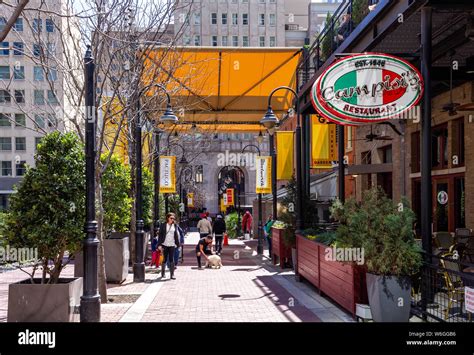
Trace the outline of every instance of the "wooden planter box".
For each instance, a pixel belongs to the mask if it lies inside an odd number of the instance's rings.
[[[273,264],[277,264],[278,260],[282,269],[285,267],[285,260],[291,260],[292,255],[291,252],[291,247],[289,247],[284,244],[283,237],[284,230],[282,229],[272,228],[272,260]]]
[[[351,263],[346,263],[328,260],[325,259],[325,250],[330,247],[315,241],[312,241],[298,234],[296,238],[297,254],[297,273],[301,277],[307,280],[322,292],[348,311],[355,317],[356,303],[368,304],[366,281],[366,272],[364,267]]]

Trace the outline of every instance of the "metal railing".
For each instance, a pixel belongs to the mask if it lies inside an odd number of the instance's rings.
[[[357,0],[344,0],[330,18],[322,32],[318,36],[314,42],[307,48],[303,51],[303,55],[297,68],[297,87],[299,91],[316,73],[323,65],[326,61],[352,32],[362,20],[369,12],[369,6],[375,5],[380,1],[376,0],[368,0],[362,5],[358,2],[358,6],[354,6]],[[350,20],[344,23],[341,18],[348,13],[352,14]]]
[[[466,311],[466,287],[471,287],[474,291],[474,272],[464,272],[467,268],[474,268],[474,264],[468,262],[464,257],[451,253],[444,253],[439,255],[428,254],[424,254],[425,261],[420,272],[413,276],[411,293],[412,305],[411,312],[426,321],[431,322],[473,322],[473,314]]]

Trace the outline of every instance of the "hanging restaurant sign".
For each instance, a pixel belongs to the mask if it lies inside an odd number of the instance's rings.
[[[421,74],[411,63],[391,55],[376,53],[365,53],[345,57],[329,66],[316,81],[313,86],[311,95],[313,106],[322,116],[335,123],[345,125],[358,125],[367,123],[384,121],[390,119],[402,118],[405,113],[420,101],[423,91],[423,82]]]

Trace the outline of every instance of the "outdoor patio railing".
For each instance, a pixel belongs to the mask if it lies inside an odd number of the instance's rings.
[[[411,292],[412,304],[412,313],[429,322],[472,322],[473,314],[466,311],[466,287],[471,287],[474,291],[474,272],[464,272],[469,268],[474,268],[474,264],[464,261],[456,254],[446,253],[441,255],[424,254],[425,261],[420,272],[412,278],[412,288]]]

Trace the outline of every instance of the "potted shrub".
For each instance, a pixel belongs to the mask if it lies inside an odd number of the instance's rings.
[[[398,206],[388,198],[379,186],[365,192],[361,202],[350,199],[343,205],[339,202],[335,202],[331,209],[333,217],[339,220],[341,224],[336,231],[338,246],[349,248],[361,248],[364,253],[365,262],[367,267],[367,288],[370,307],[374,321],[379,322],[402,322],[409,321],[411,281],[410,276],[418,272],[421,265],[421,248],[415,243],[412,228],[416,216],[404,199]]]
[[[287,224],[280,220],[278,220],[273,223],[272,228],[272,260],[275,265],[279,261],[281,269],[285,267],[291,257],[291,230]]]
[[[16,193],[11,195],[11,206],[5,226],[4,237],[11,248],[27,248],[35,250],[38,258],[32,267],[24,270],[30,277],[25,280],[9,285],[8,302],[8,322],[61,322],[78,320],[78,314],[74,309],[79,305],[82,292],[82,278],[61,278],[61,273],[72,255],[81,248],[81,242],[84,238],[85,204],[85,168],[84,149],[77,136],[73,133],[62,134],[55,132],[42,138],[35,156],[35,168],[29,168],[19,185]]]

